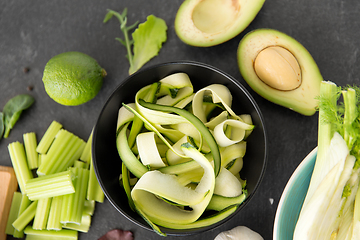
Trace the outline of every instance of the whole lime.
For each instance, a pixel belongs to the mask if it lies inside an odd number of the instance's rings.
[[[79,105],[87,102],[95,97],[101,89],[103,83],[103,79],[106,75],[106,71],[99,65],[95,59],[84,53],[74,51],[72,52],[65,52],[52,57],[48,62],[45,67],[43,75],[43,81],[46,92],[53,100],[62,105],[73,106]]]

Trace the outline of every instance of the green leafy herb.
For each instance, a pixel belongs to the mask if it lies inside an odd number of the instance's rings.
[[[26,94],[19,94],[8,101],[5,105],[3,111],[4,126],[5,128],[4,134],[4,138],[7,138],[11,129],[13,128],[15,124],[18,120],[23,110],[27,109],[28,108],[33,104],[34,100],[35,99],[31,96]]]
[[[127,50],[127,54],[126,56],[129,61],[130,65],[129,74],[133,74],[138,70],[153,57],[157,56],[162,46],[162,43],[167,40],[166,30],[167,32],[167,26],[164,20],[153,15],[149,15],[146,22],[139,24],[138,28],[133,32],[132,36],[133,40],[129,38],[129,31],[133,29],[137,26],[138,22],[137,22],[130,26],[127,26],[127,9],[125,8],[121,14],[113,10],[109,10],[105,17],[103,21],[104,23],[108,22],[114,15],[120,22],[120,28],[124,35],[124,39],[116,38],[119,42],[125,46]],[[133,46],[133,52],[131,51]]]

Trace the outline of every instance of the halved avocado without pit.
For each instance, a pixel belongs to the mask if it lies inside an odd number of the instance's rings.
[[[186,44],[199,47],[207,47],[217,45],[227,41],[238,35],[240,33],[252,22],[264,4],[265,0],[185,0],[179,8],[175,20],[175,30],[179,38]]]
[[[317,97],[320,95],[320,85],[323,79],[319,69],[314,59],[304,46],[296,40],[288,35],[279,31],[271,29],[256,29],[246,34],[240,42],[238,48],[237,58],[240,71],[243,78],[252,89],[264,98],[274,103],[293,110],[303,115],[310,116],[314,114],[318,105]]]

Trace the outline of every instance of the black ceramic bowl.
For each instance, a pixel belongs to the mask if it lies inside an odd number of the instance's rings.
[[[227,74],[211,66],[195,62],[175,62],[173,63],[166,63],[154,66],[141,70],[130,76],[121,83],[108,99],[101,112],[94,129],[93,135],[92,152],[95,171],[100,184],[107,198],[111,203],[121,214],[134,223],[146,229],[151,230],[151,228],[139,215],[130,209],[125,192],[119,184],[119,176],[121,172],[121,161],[116,148],[115,140],[118,111],[122,103],[127,103],[134,102],[134,97],[137,91],[142,87],[157,81],[166,76],[178,72],[184,72],[188,74],[194,87],[194,91],[198,90],[210,84],[217,83],[227,86],[233,95],[233,110],[239,115],[244,113],[251,114],[255,128],[247,140],[247,150],[244,159],[244,166],[240,173],[242,178],[247,180],[247,187],[249,195],[242,205],[229,217],[217,223],[207,227],[187,230],[180,230],[161,228],[162,231],[168,235],[186,235],[200,233],[221,225],[240,212],[243,207],[251,200],[261,181],[265,171],[267,151],[267,146],[263,118],[259,108],[254,100],[247,90],[236,80]]]

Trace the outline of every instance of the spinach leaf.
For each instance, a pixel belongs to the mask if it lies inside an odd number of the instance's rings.
[[[0,141],[3,135],[4,129],[4,119],[3,114],[4,113],[0,112]]]
[[[8,101],[5,105],[3,110],[4,126],[5,127],[4,138],[7,138],[11,129],[13,128],[15,124],[18,120],[23,110],[27,109],[28,108],[32,105],[34,101],[33,97],[27,94],[19,94]]]

